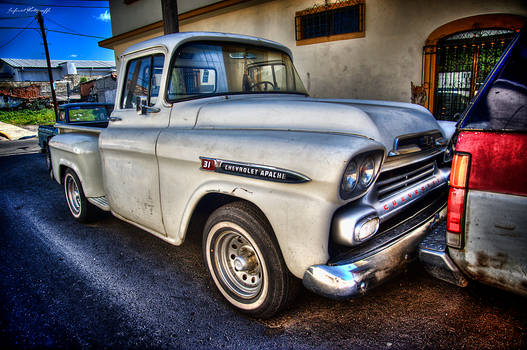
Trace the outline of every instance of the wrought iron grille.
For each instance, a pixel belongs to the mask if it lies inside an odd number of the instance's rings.
[[[462,113],[485,80],[514,36],[515,31],[500,29],[488,29],[486,30],[473,30],[452,35],[442,40],[434,47],[425,47],[425,54],[431,54],[436,55],[435,91],[431,91],[434,95],[434,115],[441,120],[454,120],[457,113]]]
[[[357,1],[343,1],[332,4],[314,7],[314,8],[298,12],[295,18],[296,28],[296,40],[301,40],[349,33],[364,32],[364,3]]]

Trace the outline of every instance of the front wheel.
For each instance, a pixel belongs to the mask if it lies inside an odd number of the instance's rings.
[[[96,216],[98,209],[88,201],[84,193],[81,182],[76,173],[73,170],[69,169],[65,171],[64,182],[63,180],[66,200],[70,211],[74,218],[78,221],[84,223],[92,221]]]
[[[271,317],[286,306],[293,298],[299,282],[288,270],[277,244],[272,236],[272,229],[261,213],[251,206],[244,202],[234,202],[223,206],[214,211],[207,221],[203,235],[203,243],[204,257],[210,274],[219,290],[230,303],[243,312],[255,316],[264,318]]]

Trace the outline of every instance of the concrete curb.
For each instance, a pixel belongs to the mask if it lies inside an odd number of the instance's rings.
[[[0,123],[0,135],[4,136],[10,140],[16,140],[28,138],[36,137],[37,133],[33,131],[26,130],[26,129],[9,124],[1,122]]]

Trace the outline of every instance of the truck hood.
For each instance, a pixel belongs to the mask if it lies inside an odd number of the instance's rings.
[[[203,129],[258,129],[332,133],[356,135],[374,140],[383,144],[388,151],[393,148],[395,138],[402,135],[412,134],[441,129],[432,114],[423,107],[407,103],[361,100],[340,100],[318,99],[302,97],[276,95],[272,98],[266,97],[235,98],[212,102],[201,107],[198,113],[196,128]]]

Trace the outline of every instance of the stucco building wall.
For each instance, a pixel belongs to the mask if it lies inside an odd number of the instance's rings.
[[[117,35],[122,34],[140,27],[146,26],[157,21],[161,20],[162,16],[161,4],[161,0],[145,0],[137,1],[127,4],[122,0],[113,0],[109,2],[112,19],[111,23],[112,27],[112,35]],[[178,13],[184,13],[199,8],[220,2],[220,0],[178,0]],[[118,16],[118,20],[114,20],[114,16]]]
[[[503,13],[527,16],[527,3],[522,0],[451,0],[433,1],[411,0],[366,0],[365,37],[300,46],[296,46],[295,35],[295,12],[314,6],[313,0],[276,0],[274,1],[252,1],[213,13],[183,21],[180,25],[180,31],[215,31],[254,35],[280,42],[292,49],[296,67],[311,95],[317,97],[357,98],[362,99],[382,99],[409,102],[411,97],[410,81],[421,85],[423,55],[422,50],[428,35],[437,28],[442,25],[460,18],[484,14]],[[162,34],[162,29],[158,28],[135,38],[116,44],[114,48],[117,56],[131,44]],[[159,10],[157,21],[161,19],[160,0],[141,0],[142,5],[153,8],[157,6]],[[112,22],[121,20],[112,11]],[[186,1],[179,0],[180,12]],[[315,3],[322,4],[322,0]]]

